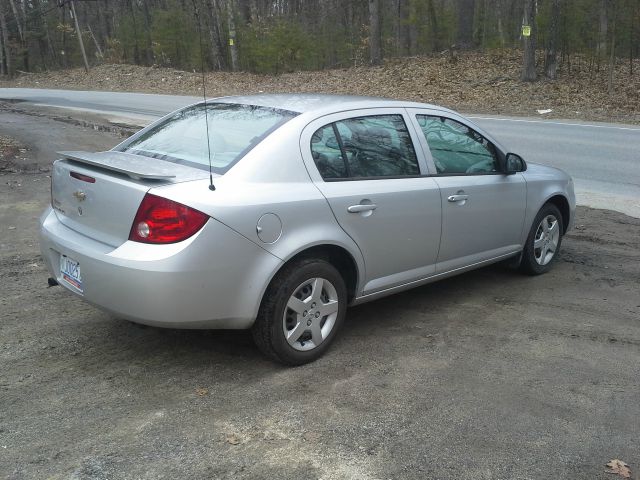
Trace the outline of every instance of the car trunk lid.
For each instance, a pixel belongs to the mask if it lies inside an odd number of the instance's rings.
[[[133,220],[143,197],[150,188],[180,182],[203,179],[208,177],[207,171],[158,159],[120,152],[58,152],[63,158],[54,163],[52,174],[52,205],[59,220],[68,227],[89,237],[115,247],[120,245],[128,239]]]

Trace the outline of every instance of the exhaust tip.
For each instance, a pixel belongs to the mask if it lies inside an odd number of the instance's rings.
[[[59,285],[57,280],[55,278],[51,277],[50,277],[47,279],[48,287],[53,287]]]

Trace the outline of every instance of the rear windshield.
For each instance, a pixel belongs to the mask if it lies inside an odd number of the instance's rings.
[[[212,170],[220,175],[224,173],[270,133],[284,123],[298,114],[284,110],[248,105],[217,103],[206,103],[207,120],[205,117],[205,104],[200,104],[187,108],[176,113],[121,147],[120,151],[161,159],[208,170],[209,166],[207,141],[209,141]],[[207,123],[208,119],[208,140],[207,137]]]

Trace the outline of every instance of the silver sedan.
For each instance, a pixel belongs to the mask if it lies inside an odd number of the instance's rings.
[[[261,95],[219,98],[195,104],[164,117],[107,152],[61,152],[52,170],[52,202],[41,218],[41,249],[54,283],[118,317],[149,325],[179,328],[251,328],[259,349],[284,364],[296,365],[315,360],[327,350],[344,321],[348,307],[509,258],[527,274],[545,273],[557,258],[563,236],[574,220],[575,202],[572,178],[558,169],[527,163],[464,117],[448,109],[425,104],[373,98],[323,95]]]

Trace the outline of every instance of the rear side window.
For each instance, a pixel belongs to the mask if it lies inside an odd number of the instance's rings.
[[[405,123],[401,115],[393,114],[350,118],[322,127],[313,134],[311,142],[311,152],[320,173],[324,180],[414,176],[420,174],[417,157]]]
[[[438,173],[442,175],[455,174],[477,174],[499,172],[499,167],[495,147],[481,135],[465,125],[449,118],[436,116],[418,115],[417,120],[426,139]]]
[[[337,138],[334,124],[330,124],[316,131],[313,135],[311,141],[311,150],[314,161],[323,179],[334,179],[347,178],[348,176],[346,163],[344,158]]]
[[[205,106],[201,104],[183,109],[123,146],[121,151],[162,159],[203,169],[209,169],[208,142],[211,149],[211,161],[213,171],[220,174],[225,172],[270,133],[297,114],[289,111],[250,105],[215,103],[207,103],[206,108],[207,116],[205,120]]]

